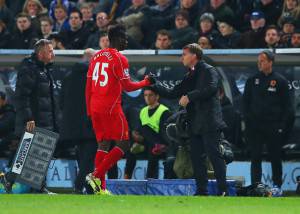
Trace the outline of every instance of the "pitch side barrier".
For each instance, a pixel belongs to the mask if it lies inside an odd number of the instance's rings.
[[[206,56],[213,64],[223,66],[233,66],[250,65],[256,62],[258,53],[266,49],[213,49],[211,50],[204,50],[204,53]],[[179,63],[178,58],[181,54],[183,50],[126,50],[122,52],[128,57],[130,63],[156,63],[160,64],[167,63]],[[272,50],[276,53],[276,65],[300,65],[300,48],[294,48],[292,49],[276,49]],[[6,66],[8,65],[13,66],[21,61],[25,56],[30,54],[33,51],[31,50],[0,49],[0,66]],[[56,63],[68,65],[73,63],[78,62],[78,58],[82,56],[84,50],[55,50],[56,59]]]
[[[204,50],[204,57],[207,62],[216,66],[221,77],[226,96],[230,99],[236,111],[241,112],[241,98],[243,93],[246,80],[257,71],[257,57],[259,53],[266,49],[214,49],[212,50]],[[145,74],[153,73],[161,84],[168,88],[172,88],[181,81],[186,70],[180,61],[182,50],[126,50],[122,52],[128,57],[130,65],[130,73],[133,80],[141,80]],[[295,110],[296,119],[290,137],[286,139],[286,143],[295,143],[300,145],[300,49],[273,49],[276,54],[275,59],[274,70],[279,72],[286,77],[289,82],[290,93],[293,98],[293,106]],[[32,50],[16,50],[0,49],[0,91],[5,91],[13,105],[15,100],[13,100],[18,66],[24,57],[32,53]],[[66,74],[71,71],[73,65],[81,60],[83,54],[83,50],[55,50],[56,59],[55,60],[55,68],[53,73],[55,92],[55,96],[59,96],[63,80]],[[125,93],[123,97],[124,109],[130,115],[138,114],[139,110],[145,105],[143,100],[142,91],[140,90],[130,93]],[[238,130],[232,130],[232,139],[234,139],[234,144],[244,144],[242,135]],[[178,105],[178,101],[161,99],[161,102],[168,106],[174,111]],[[300,158],[299,153],[287,157],[287,159]],[[135,123],[136,117],[132,118],[128,117],[129,123]],[[241,158],[235,156],[240,160],[244,160],[246,156],[241,154]],[[240,146],[237,148],[244,148]]]

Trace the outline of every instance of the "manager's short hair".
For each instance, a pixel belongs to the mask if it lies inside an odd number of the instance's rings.
[[[196,43],[192,43],[192,44],[185,45],[183,48],[183,49],[187,49],[191,52],[189,53],[195,54],[198,60],[201,60],[203,56],[203,52],[201,47],[200,45]]]
[[[50,44],[51,44],[53,43],[49,40],[45,39],[41,39],[37,41],[34,45],[34,51],[36,54],[43,50],[45,47],[46,46]]]

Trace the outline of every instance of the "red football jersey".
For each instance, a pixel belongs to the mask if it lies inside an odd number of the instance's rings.
[[[137,83],[131,82],[129,72],[129,67],[127,58],[115,49],[107,48],[108,49],[101,50],[94,55],[90,63],[87,78],[86,95],[87,109],[89,116],[93,112],[106,113],[110,114],[117,111],[121,110],[121,98],[122,90],[131,91],[136,90],[140,88],[151,84],[148,79],[142,81]]]

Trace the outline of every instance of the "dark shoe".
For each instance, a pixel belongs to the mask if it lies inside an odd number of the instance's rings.
[[[6,192],[8,194],[12,193],[12,184],[9,182],[8,181],[5,174],[2,172],[0,172],[0,183],[2,183],[2,185],[3,185]]]
[[[196,191],[196,193],[192,196],[208,196],[208,192]]]

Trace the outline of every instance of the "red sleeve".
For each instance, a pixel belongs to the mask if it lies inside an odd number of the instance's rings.
[[[146,86],[148,86],[152,84],[146,79],[143,80],[139,82],[133,82],[129,79],[122,79],[121,82],[121,84],[124,90],[128,92],[137,90]]]
[[[129,71],[129,66],[128,61],[125,56],[124,56],[120,54],[119,56],[119,60],[115,69],[114,68],[115,74],[120,81],[123,89],[124,90],[128,92],[137,90],[146,86],[148,86],[152,84],[146,79],[139,82],[132,82],[130,78]]]
[[[90,102],[91,95],[92,79],[92,75],[89,67],[89,70],[87,74],[86,84],[85,93],[86,101],[86,105],[87,115],[89,116],[91,115]]]

